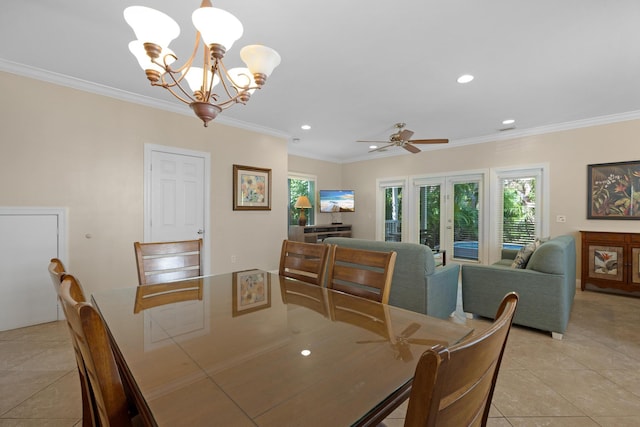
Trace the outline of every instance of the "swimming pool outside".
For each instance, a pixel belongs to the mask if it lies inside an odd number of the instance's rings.
[[[454,243],[454,258],[458,258],[474,260],[478,259],[478,241],[459,241]],[[504,243],[503,246],[504,249],[514,249],[519,250],[524,246],[518,244]]]

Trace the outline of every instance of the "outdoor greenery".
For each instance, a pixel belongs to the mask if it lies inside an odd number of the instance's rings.
[[[315,209],[316,205],[315,200],[315,182],[310,180],[298,179],[291,178],[288,180],[289,184],[289,225],[298,225],[298,221],[300,214],[300,209],[293,208],[299,196],[306,196],[309,198],[311,205],[315,208],[307,209],[305,213],[307,217],[307,225],[315,225]]]
[[[532,178],[519,178],[503,180],[503,243],[512,243],[525,244],[534,241],[535,235],[536,179]]]
[[[478,241],[478,236],[479,184],[471,182],[469,183],[462,183],[454,184],[454,241]]]

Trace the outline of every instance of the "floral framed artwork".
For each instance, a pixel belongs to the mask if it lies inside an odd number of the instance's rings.
[[[588,165],[588,196],[587,219],[640,219],[640,161],[595,164]]]
[[[270,274],[264,270],[252,269],[233,273],[233,299],[232,316],[234,317],[271,307],[271,291]]]
[[[621,281],[622,279],[624,261],[623,254],[623,247],[614,246],[610,247],[594,245],[589,245],[589,277],[608,280]]]
[[[233,164],[233,210],[271,210],[271,169],[260,168],[247,166],[237,165]]]

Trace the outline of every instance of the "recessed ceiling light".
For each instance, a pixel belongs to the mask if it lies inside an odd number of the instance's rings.
[[[303,126],[302,124],[301,129],[306,130],[312,129],[311,128],[311,126],[306,124],[304,125]]]
[[[513,119],[507,119],[502,121],[502,124],[507,125],[515,123],[515,120]]]
[[[460,76],[457,80],[457,82],[463,84],[471,82],[474,78],[474,76],[467,74]]]
[[[370,144],[369,149],[375,149],[379,147],[376,145],[371,145]]]

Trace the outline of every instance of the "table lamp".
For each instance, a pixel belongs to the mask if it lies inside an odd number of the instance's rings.
[[[307,221],[307,219],[305,213],[305,209],[309,208],[313,208],[307,196],[299,196],[294,206],[294,208],[298,208],[300,209],[300,213],[298,223],[301,226],[305,226]]]

